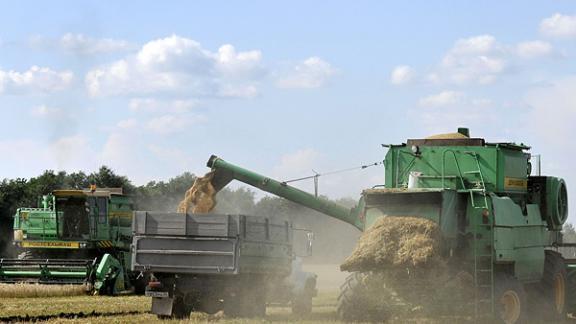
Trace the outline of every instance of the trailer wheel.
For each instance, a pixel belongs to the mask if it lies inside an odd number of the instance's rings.
[[[371,322],[375,321],[380,322],[386,320],[386,313],[382,305],[378,305],[377,301],[371,298],[370,291],[365,283],[366,274],[356,272],[348,276],[341,288],[337,303],[337,313],[340,319],[346,322],[365,321]]]
[[[561,320],[566,317],[567,309],[567,275],[565,267],[564,260],[560,254],[554,251],[546,250],[545,262],[543,279],[542,279],[540,292],[544,309],[544,314],[547,320]]]
[[[183,296],[179,295],[174,297],[174,299],[171,317],[177,319],[186,319],[190,316],[191,310],[185,303]]]
[[[150,273],[146,273],[140,276],[139,275],[133,274],[131,279],[130,281],[134,288],[134,293],[137,295],[144,295],[145,293],[146,288],[149,282],[151,277]]]
[[[304,296],[299,296],[295,298],[292,302],[292,312],[294,315],[302,317],[311,314],[312,310],[312,296],[308,295],[302,295]]]
[[[304,288],[301,294],[294,296],[291,302],[292,310],[293,314],[300,317],[307,316],[312,313],[312,300],[316,293],[316,275],[307,279],[305,283]]]
[[[266,302],[267,298],[266,291],[263,287],[265,283],[264,278],[244,278],[245,281],[228,293],[224,300],[223,307],[225,315],[232,317],[245,317],[249,318],[254,317],[264,317],[266,314]]]
[[[523,285],[518,280],[511,276],[507,275],[500,275],[496,277],[495,295],[494,293],[495,300],[494,300],[497,319],[502,323],[509,324],[524,323],[524,319],[526,311],[526,294]]]

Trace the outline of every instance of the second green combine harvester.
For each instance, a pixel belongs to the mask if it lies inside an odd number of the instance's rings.
[[[214,171],[213,185],[217,191],[234,179],[282,197],[348,223],[362,231],[371,226],[378,218],[411,215],[428,219],[438,223],[442,233],[444,257],[474,278],[474,312],[476,318],[493,317],[504,323],[521,323],[531,301],[548,320],[557,320],[576,310],[572,294],[576,287],[574,280],[575,260],[566,259],[554,249],[562,244],[561,228],[568,216],[566,183],[561,179],[551,176],[531,176],[531,156],[526,145],[510,143],[487,143],[483,138],[469,138],[468,129],[459,129],[458,133],[422,139],[410,139],[405,143],[387,146],[389,150],[385,158],[385,186],[364,190],[356,208],[349,209],[272,179],[234,165],[212,155],[207,164]],[[363,298],[353,274],[344,286],[338,308],[339,315],[346,320],[362,320],[362,314],[357,311]]]
[[[43,197],[37,208],[19,208],[14,217],[14,234],[13,247],[18,254],[18,258],[0,258],[0,282],[9,283],[32,282],[47,284],[85,284],[87,290],[102,294],[116,294],[129,289],[144,290],[143,280],[138,280],[135,274],[129,272],[130,266],[130,247],[132,236],[132,201],[118,188],[93,188],[86,190],[57,190]]]

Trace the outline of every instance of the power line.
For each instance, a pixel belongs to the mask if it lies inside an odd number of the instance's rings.
[[[357,167],[353,167],[344,169],[337,170],[324,173],[320,173],[313,171],[315,173],[314,175],[298,178],[285,181],[281,182],[284,184],[305,180],[317,178],[321,176],[332,175],[356,170],[360,170],[368,168],[374,166],[382,165],[385,161],[378,161],[380,162],[375,162],[370,164],[362,165]]]

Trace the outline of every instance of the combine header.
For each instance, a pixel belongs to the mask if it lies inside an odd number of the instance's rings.
[[[129,252],[131,240],[132,204],[129,198],[124,196],[121,189],[93,188],[89,190],[58,190],[42,197],[38,208],[19,208],[14,217],[14,247],[18,252],[18,259],[0,259],[0,283],[35,282],[45,284],[84,284],[89,291],[104,294],[115,294],[134,287],[138,282],[133,274],[129,272],[130,266]]]

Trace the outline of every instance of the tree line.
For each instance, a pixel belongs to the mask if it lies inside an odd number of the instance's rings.
[[[0,251],[4,251],[6,246],[11,243],[13,218],[18,207],[38,207],[38,198],[54,190],[63,189],[84,189],[95,183],[96,187],[123,188],[124,193],[132,198],[135,210],[175,211],[180,201],[197,176],[187,172],[165,181],[151,181],[144,185],[136,186],[125,176],[116,174],[110,167],[103,166],[93,173],[78,172],[70,173],[62,171],[56,172],[49,169],[36,177],[29,178],[5,179],[0,182]],[[278,197],[267,196],[257,200],[255,191],[242,187],[237,189],[224,188],[217,195],[215,212],[220,213],[258,215],[292,220],[294,227],[309,229],[315,233],[314,254],[309,260],[315,262],[340,262],[350,253],[359,235],[353,227],[302,206]],[[339,203],[352,207],[356,201],[350,199],[340,199]],[[296,235],[295,240],[302,241],[306,239],[301,235]]]
[[[197,176],[187,172],[166,181],[152,181],[144,185],[138,186],[132,184],[128,177],[116,174],[112,169],[102,165],[99,170],[88,174],[83,172],[67,173],[63,171],[57,172],[48,170],[36,177],[28,179],[5,179],[0,182],[0,251],[4,251],[7,244],[11,243],[13,216],[19,207],[37,207],[38,197],[58,189],[86,189],[93,183],[98,187],[121,187],[127,195],[131,196],[136,210],[175,211],[186,190],[192,185]],[[217,195],[215,212],[222,213],[258,215],[291,220],[296,228],[308,229],[315,233],[314,250],[313,255],[308,260],[314,262],[334,262],[338,263],[350,254],[360,233],[351,226],[320,213],[278,197],[266,196],[257,200],[255,192],[248,188],[241,187],[237,189],[224,188]],[[564,242],[576,242],[576,231],[573,225],[568,223],[564,227]],[[341,199],[336,202],[349,207],[353,207],[356,201],[352,199]],[[296,235],[295,240],[301,243],[306,238]],[[576,256],[575,248],[568,251]]]

